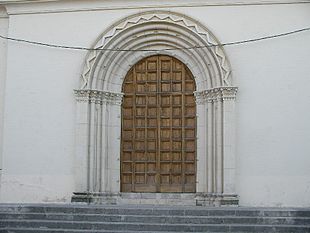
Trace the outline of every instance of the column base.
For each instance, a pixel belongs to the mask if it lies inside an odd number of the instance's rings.
[[[235,194],[227,194],[205,193],[143,193],[99,193],[79,192],[75,192],[71,199],[71,202],[76,203],[99,204],[107,205],[126,204],[130,204],[141,205],[145,204],[160,205],[176,205],[199,206],[213,207],[228,206],[238,206],[239,202],[238,196]]]
[[[99,193],[79,192],[75,192],[72,197],[71,200],[72,203],[80,203],[95,204],[114,205],[118,204],[120,195],[119,193]]]
[[[199,206],[219,207],[224,206],[230,206],[235,207],[239,206],[239,198],[237,194],[226,194],[208,193],[197,193],[196,196],[196,205]]]

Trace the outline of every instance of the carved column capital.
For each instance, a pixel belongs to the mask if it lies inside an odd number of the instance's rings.
[[[196,91],[195,93],[194,91],[195,100],[197,105],[202,105],[206,103],[207,101],[207,97],[205,93],[205,91]]]
[[[198,91],[194,93],[194,94],[196,98],[196,103],[199,104],[203,104],[207,102],[211,102],[211,103],[220,101],[235,100],[238,89],[237,87],[215,87],[217,88],[206,89],[208,90]]]
[[[105,91],[97,90],[85,90],[82,89],[78,90],[74,90],[77,102],[85,102],[99,104],[107,103],[108,104],[121,105],[123,96],[123,93],[117,93]]]
[[[236,95],[238,90],[238,87],[222,87],[221,90],[221,94],[223,101],[230,100],[234,100],[236,99]]]
[[[74,92],[77,102],[89,102],[89,90],[74,90]]]
[[[91,90],[89,93],[89,99],[90,103],[101,104],[102,104],[102,93],[99,91],[95,90]]]
[[[125,94],[121,93],[106,92],[102,92],[102,98],[103,102],[110,104],[117,105],[121,105],[122,103],[123,95]]]

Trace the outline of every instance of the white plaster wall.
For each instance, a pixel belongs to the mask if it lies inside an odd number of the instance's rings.
[[[236,46],[226,47],[226,51],[232,65],[234,78],[239,89],[237,104],[237,191],[240,196],[240,204],[244,206],[310,206],[310,142],[310,126],[308,122],[310,115],[309,69],[310,65],[310,31],[288,37]],[[75,102],[72,90],[77,87],[86,52],[55,49],[9,42],[5,106],[5,118],[3,150],[3,172],[0,196],[2,202],[39,202],[48,201],[52,202],[69,201],[73,189],[74,134]],[[310,26],[310,4],[297,4],[295,5],[175,7],[168,7],[164,9],[183,13],[200,21],[210,29],[222,43],[274,34]],[[106,27],[125,16],[145,9],[116,9],[74,12],[63,12],[44,14],[14,14],[14,7],[9,7],[10,19],[9,36],[51,43],[89,47]],[[22,5],[17,10],[22,11]]]
[[[5,90],[6,72],[7,62],[6,64],[7,58],[7,41],[3,40],[1,41],[0,42],[0,178],[1,180],[2,170],[2,150],[3,136],[4,116],[4,100],[5,96],[4,94]],[[9,19],[5,8],[0,6],[0,34],[6,36],[7,36],[8,30]],[[0,184],[0,189],[1,187],[1,182]]]
[[[6,100],[3,151],[3,171],[1,193],[1,202],[56,202],[69,201],[74,190],[73,164],[74,160],[75,99],[72,90],[79,87],[79,78],[83,68],[83,64],[86,52],[55,49],[9,42],[8,47],[8,75],[6,87]],[[110,18],[118,19],[120,12],[114,12],[110,14],[103,12],[90,13],[85,11],[84,13],[17,15],[10,16],[10,25],[9,36],[61,44],[90,46],[101,32],[111,24]]]

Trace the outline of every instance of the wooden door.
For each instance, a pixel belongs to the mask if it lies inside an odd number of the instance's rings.
[[[146,58],[134,65],[126,76],[123,85],[124,98],[122,106],[121,164],[121,192],[196,192],[196,107],[193,93],[195,89],[195,83],[192,74],[184,64],[178,60],[169,56],[160,55]]]

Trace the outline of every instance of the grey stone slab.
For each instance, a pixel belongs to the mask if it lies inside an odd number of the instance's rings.
[[[285,208],[216,208],[194,207],[168,206],[140,205],[130,206],[120,205],[122,206],[86,205],[71,205],[67,204],[63,205],[42,204],[20,205],[6,205],[0,204],[0,227],[2,232],[9,232],[8,229],[12,232],[30,232],[30,229],[37,229],[31,232],[135,232],[197,232],[287,232],[310,232],[310,209],[305,208],[301,209]]]

